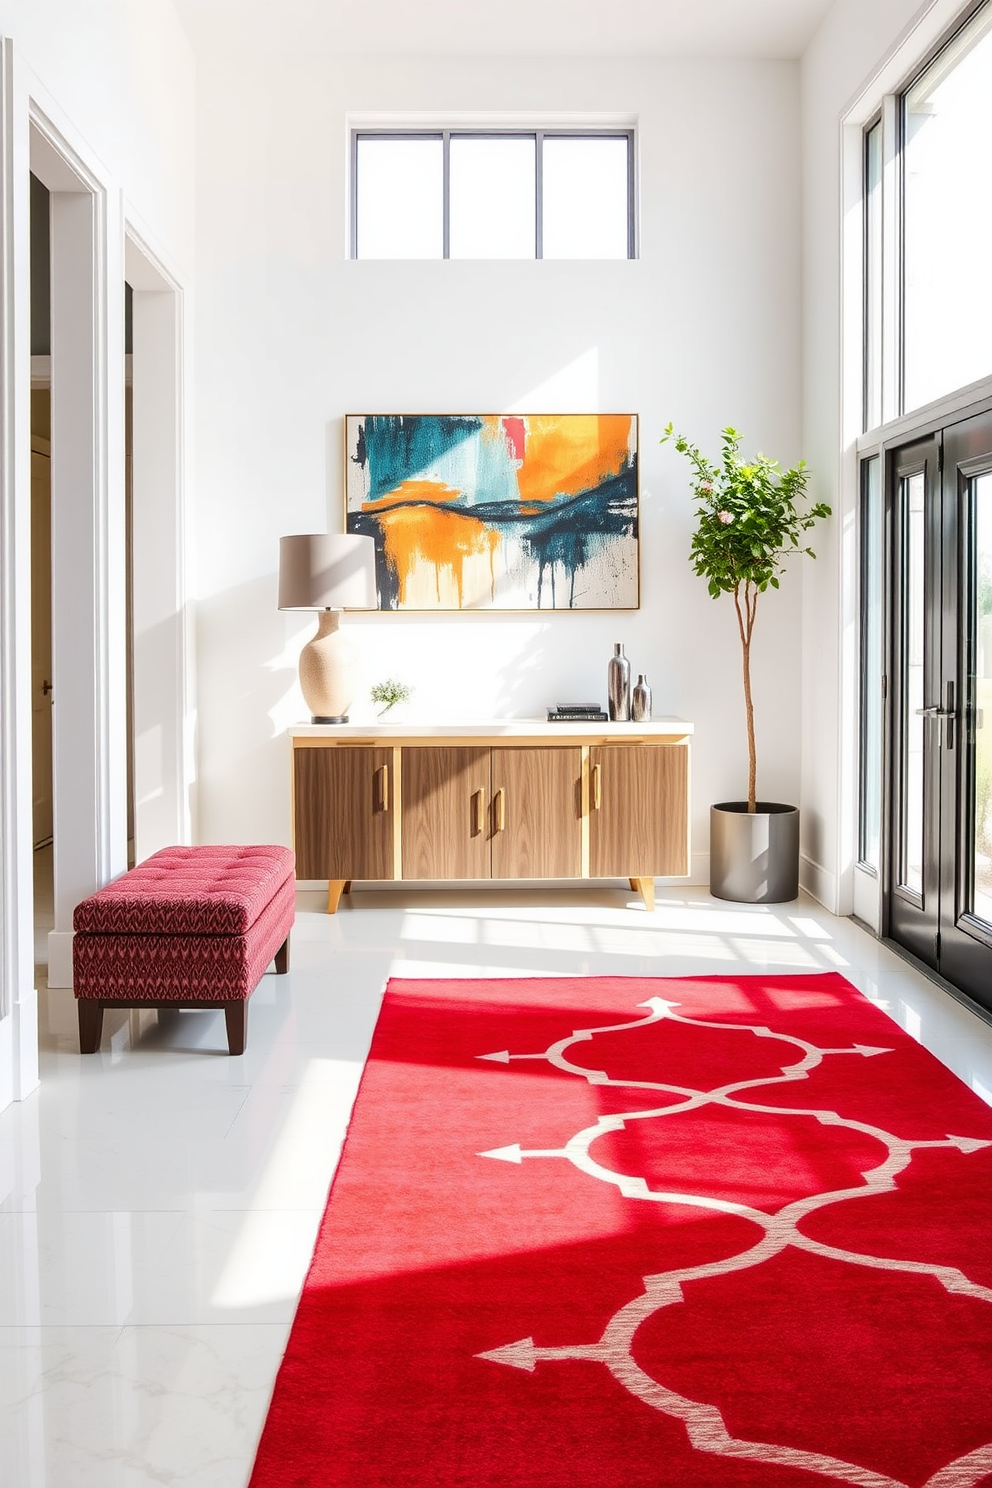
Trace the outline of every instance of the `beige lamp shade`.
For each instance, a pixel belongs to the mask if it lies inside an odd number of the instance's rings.
[[[375,582],[375,547],[372,537],[360,535],[326,534],[298,534],[280,538],[279,589],[278,609],[375,609],[378,605]]]
[[[280,539],[279,609],[320,610],[317,632],[301,651],[299,666],[301,688],[315,724],[340,724],[348,722],[348,711],[358,683],[357,658],[354,647],[340,628],[341,609],[377,608],[373,539],[365,535],[291,535]]]

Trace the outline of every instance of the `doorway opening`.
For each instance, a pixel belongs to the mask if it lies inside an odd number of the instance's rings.
[[[50,193],[33,173],[30,177],[30,320],[32,366],[31,395],[31,609],[32,757],[32,824],[34,899],[34,960],[38,979],[47,975],[47,939],[54,926],[53,862],[54,858],[53,709],[54,696],[52,630],[51,378]]]

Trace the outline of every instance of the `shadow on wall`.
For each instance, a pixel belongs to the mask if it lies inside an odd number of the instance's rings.
[[[195,780],[188,783],[189,800],[181,800],[178,783],[184,778],[184,755],[190,730],[192,705],[187,699],[180,729],[171,716],[174,705],[174,689],[179,686],[189,607],[184,607],[175,614],[135,633],[133,655],[135,712],[134,759],[137,848],[142,858],[162,847],[184,840],[186,820],[195,821]],[[167,727],[162,724],[163,716],[168,718]]]
[[[205,843],[268,841],[288,844],[290,836],[289,745],[283,734],[286,697],[297,688],[297,648],[287,647],[284,618],[277,609],[275,574],[267,574],[199,601],[196,611],[196,643],[198,714],[198,840]]]

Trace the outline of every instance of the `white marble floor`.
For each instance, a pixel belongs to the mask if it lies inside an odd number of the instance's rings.
[[[808,900],[774,908],[727,905],[698,890],[662,890],[652,915],[626,890],[358,893],[333,919],[320,912],[321,895],[301,894],[289,976],[267,976],[251,1001],[247,1053],[228,1058],[221,1013],[108,1013],[101,1053],[80,1058],[71,991],[41,991],[42,1085],[28,1100],[0,1114],[0,1480],[5,1488],[131,1488],[182,1483],[187,1488],[241,1488],[245,1484],[387,977],[627,974],[840,970],[992,1104],[992,1030],[850,922],[834,919]]]

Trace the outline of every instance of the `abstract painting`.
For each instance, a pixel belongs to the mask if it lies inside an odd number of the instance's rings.
[[[346,531],[373,537],[380,610],[573,609],[635,609],[639,601],[637,415],[376,415],[346,416]]]

